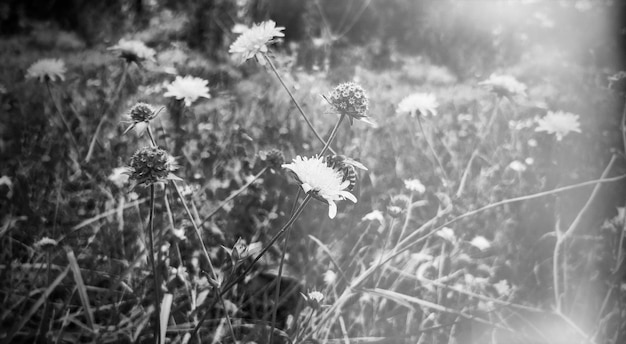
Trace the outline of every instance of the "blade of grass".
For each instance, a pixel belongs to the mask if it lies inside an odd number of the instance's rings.
[[[169,293],[166,293],[163,298],[161,307],[160,320],[160,343],[165,344],[166,332],[169,318],[173,299],[173,295]]]
[[[79,295],[84,311],[88,326],[91,330],[95,332],[94,321],[93,316],[93,312],[91,308],[88,296],[86,287],[83,280],[78,263],[73,251],[69,246],[65,246],[66,253],[69,263]]]
[[[67,266],[48,287],[37,301],[31,307],[19,321],[15,325],[9,334],[1,344],[8,344],[12,343],[15,336],[24,326],[44,303],[46,300],[54,290],[62,281],[67,275],[71,267]]]

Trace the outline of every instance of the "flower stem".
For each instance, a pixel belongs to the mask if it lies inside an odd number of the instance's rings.
[[[328,140],[325,144],[322,150],[319,155],[320,157],[324,155],[324,154],[330,147],[337,133],[339,127],[342,122],[346,116],[345,114],[341,114],[341,115],[338,121],[332,130],[330,136]]]
[[[114,92],[112,97],[106,105],[91,141],[89,147],[87,154],[85,158],[85,162],[89,162],[92,156],[99,133],[101,130],[103,125],[107,119],[107,115],[109,111],[113,106],[119,96],[122,87],[125,82],[128,73],[129,63],[124,61],[122,74],[119,82]]]
[[[315,129],[302,108],[298,102],[295,98],[290,90],[287,86],[269,57],[265,54],[263,54],[264,57],[277,77],[283,87],[287,92],[291,99],[307,124],[319,141],[326,146],[327,144]],[[335,154],[335,153],[331,148],[330,150]]]
[[[159,337],[161,332],[160,329],[160,281],[156,261],[155,263],[154,240],[154,220],[155,198],[155,188],[154,184],[150,184],[150,207],[148,228],[147,229],[149,237],[149,254],[153,277],[155,293],[155,321],[156,325],[154,329],[154,335],[157,343],[160,343]]]
[[[239,275],[236,279],[226,285],[217,295],[221,297],[244,278],[247,274],[269,249],[291,225],[295,222],[313,196],[307,194],[301,203],[287,222],[282,227],[271,239],[268,245],[265,246],[243,273]],[[195,327],[190,337],[195,337],[196,334],[200,327],[210,314],[207,312]],[[216,301],[215,299],[210,307],[212,307]]]
[[[55,109],[67,131],[69,135],[73,145],[77,153],[79,153],[79,146],[76,139],[73,134],[70,126],[62,112],[53,95],[51,90],[50,83],[47,79],[46,82],[45,80],[47,90],[52,102]]]
[[[488,134],[497,114],[501,98],[502,97],[497,96],[492,113],[488,122],[486,126],[481,135],[480,135],[462,175],[459,187],[456,193],[456,197],[459,198],[462,194],[464,190],[470,170],[474,160],[478,154],[479,149],[481,144]]]
[[[170,180],[180,200],[193,227],[200,244],[204,256],[209,266],[210,274],[213,279],[217,281],[217,274],[213,265],[212,261],[204,244],[200,229],[192,213],[191,212],[179,187],[174,180]],[[231,320],[227,309],[219,286],[214,286],[220,302],[224,310],[225,317],[229,330],[234,342],[236,340]],[[157,147],[150,125],[147,125],[147,132],[151,143],[153,147]],[[169,209],[169,202],[166,196],[165,201],[167,206]]]
[[[253,183],[259,178],[267,171],[268,167],[263,167],[255,176],[245,184],[237,190],[233,192],[225,199],[203,219],[200,225],[203,225],[207,221],[216,213],[241,193],[245,190]]]
[[[421,116],[418,115],[417,118],[418,125],[423,136],[439,168],[442,172],[444,179],[444,185],[446,188],[449,184],[449,179],[447,174],[438,156],[426,134],[421,121]]]

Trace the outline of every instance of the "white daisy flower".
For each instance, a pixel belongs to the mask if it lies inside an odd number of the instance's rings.
[[[397,110],[398,113],[407,113],[412,116],[417,116],[421,115],[424,116],[428,115],[435,116],[437,115],[436,109],[439,105],[434,94],[426,93],[414,93],[402,99],[398,105]]]
[[[356,197],[346,190],[350,185],[349,179],[344,181],[342,172],[328,166],[323,158],[317,156],[309,158],[298,156],[291,163],[282,165],[282,167],[290,170],[294,173],[304,192],[320,200],[329,204],[329,216],[332,220],[337,213],[336,201],[347,199],[355,203],[357,202]]]
[[[479,249],[480,251],[484,251],[490,248],[491,246],[490,242],[484,237],[482,236],[476,236],[471,240],[470,244],[475,247]]]
[[[166,86],[167,92],[163,95],[166,97],[174,97],[179,100],[183,99],[186,106],[191,106],[197,99],[201,97],[209,99],[211,97],[209,93],[208,81],[203,79],[190,76],[181,77],[177,76],[173,82]]]
[[[535,130],[537,132],[543,131],[551,134],[555,134],[558,141],[562,140],[564,136],[571,132],[576,132],[581,133],[579,120],[579,116],[574,114],[560,111],[555,112],[549,111],[546,116],[537,120],[538,126]]]
[[[62,81],[66,80],[65,79],[65,75],[66,69],[64,61],[60,59],[40,59],[29,67],[26,74],[26,78],[35,78],[42,82],[49,80],[54,82],[57,78]]]
[[[406,188],[410,191],[415,192],[421,195],[422,194],[426,191],[426,187],[423,185],[419,179],[407,179],[409,180],[404,180],[404,184]]]
[[[243,31],[241,35],[231,44],[229,51],[238,63],[240,64],[255,56],[262,64],[263,58],[262,54],[268,51],[267,45],[275,42],[275,37],[284,37],[284,35],[281,31],[285,29],[284,27],[276,27],[276,22],[269,20],[256,25],[251,28]]]
[[[513,77],[509,75],[499,75],[493,74],[486,80],[478,83],[478,85],[484,86],[488,88],[493,92],[500,96],[506,96],[525,95],[526,90],[526,86]]]
[[[129,62],[134,62],[139,63],[146,60],[155,61],[156,51],[153,49],[146,46],[143,42],[136,40],[129,40],[121,39],[117,44],[106,49],[119,52],[120,57],[124,59]]]

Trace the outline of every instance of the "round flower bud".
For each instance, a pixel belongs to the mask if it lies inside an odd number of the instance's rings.
[[[280,170],[285,162],[283,153],[279,150],[274,148],[266,152],[263,152],[263,160],[265,160],[266,164],[268,167],[273,169],[274,170]]]
[[[367,118],[366,114],[369,108],[369,100],[363,88],[354,82],[348,82],[336,86],[330,95],[329,101],[334,108],[342,114],[350,116],[351,123],[353,118],[362,120]]]
[[[155,109],[151,105],[144,103],[138,103],[132,107],[129,112],[129,116],[132,121],[137,122],[146,122],[154,118],[156,115]]]
[[[172,171],[177,170],[178,166],[173,158],[167,152],[160,148],[156,147],[142,147],[131,157],[130,166],[130,179],[137,185],[147,186],[160,181],[171,179],[176,179],[180,180],[181,179],[171,174]]]

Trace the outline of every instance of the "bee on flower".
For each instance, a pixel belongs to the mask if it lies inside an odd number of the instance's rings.
[[[579,116],[571,113],[560,111],[555,112],[549,111],[545,117],[537,119],[538,126],[535,129],[536,132],[546,132],[550,134],[555,134],[557,141],[561,141],[563,137],[572,132],[576,132],[581,133],[579,120]]]
[[[280,37],[284,37],[284,27],[277,27],[275,21],[269,20],[255,25],[251,28],[243,30],[241,34],[230,46],[229,51],[237,63],[241,64],[253,57],[262,64],[264,63],[263,54],[268,52],[268,45],[276,42],[276,38]]]
[[[501,97],[503,96],[510,97],[518,95],[524,96],[526,91],[526,86],[513,77],[509,75],[500,75],[492,74],[488,79],[478,83],[478,84],[487,88],[492,92]]]
[[[155,62],[155,57],[156,53],[154,49],[147,47],[143,42],[136,40],[129,40],[121,39],[117,44],[107,49],[108,50],[114,51],[118,52],[120,57],[130,63],[134,62],[138,64],[146,60]]]
[[[188,107],[200,97],[210,99],[211,97],[209,93],[208,81],[203,79],[190,76],[181,77],[177,76],[173,82],[166,86],[168,92],[164,93],[164,97],[173,97],[179,100],[184,100],[185,105]]]
[[[41,59],[32,64],[27,70],[26,77],[28,79],[30,78],[37,79],[41,82],[50,81],[55,82],[58,78],[61,82],[65,80],[66,67],[64,61],[60,59],[55,59],[48,58],[44,59]]]
[[[138,136],[142,134],[147,129],[150,120],[154,119],[160,111],[156,111],[156,109],[150,105],[142,102],[136,104],[128,111],[127,116],[129,118],[131,123],[129,127],[125,130],[123,134],[125,134],[133,128]]]
[[[353,82],[346,82],[335,87],[327,100],[337,112],[343,115],[347,115],[351,125],[354,119],[360,120],[371,125],[375,125],[367,115],[369,108],[369,99],[364,90],[361,86]]]
[[[173,157],[169,155],[166,151],[160,148],[151,146],[141,148],[135,152],[131,158],[128,170],[132,184],[131,190],[137,185],[148,186],[158,182],[162,182],[168,180],[183,180],[171,173],[179,168]]]
[[[402,99],[398,105],[397,109],[397,113],[406,113],[413,117],[418,116],[436,116],[437,114],[436,109],[439,105],[436,98],[434,94],[428,93],[414,93]]]
[[[351,182],[345,179],[342,171],[332,167],[328,166],[324,158],[316,156],[310,158],[298,156],[292,162],[281,166],[291,171],[302,188],[304,192],[329,205],[329,218],[333,219],[337,213],[337,207],[335,202],[346,199],[356,203],[357,201],[356,197],[348,191]]]

